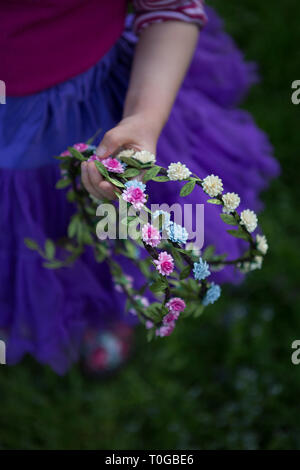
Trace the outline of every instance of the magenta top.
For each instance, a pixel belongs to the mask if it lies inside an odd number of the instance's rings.
[[[79,74],[95,64],[111,47],[123,31],[127,4],[126,0],[7,0],[0,2],[0,16],[1,20],[0,35],[0,79],[5,81],[7,95],[21,95],[33,93],[42,90]]]
[[[120,36],[123,30],[127,7],[127,0],[0,0],[0,16],[1,20],[0,35],[0,79],[6,83],[6,92],[8,96],[20,96],[34,93],[43,90],[77,75],[83,72],[95,64],[112,46]],[[136,30],[139,31],[152,22],[171,20],[178,20],[194,22],[201,25],[205,21],[202,0],[133,0],[136,13]]]

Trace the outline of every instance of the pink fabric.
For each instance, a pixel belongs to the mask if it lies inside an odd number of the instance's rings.
[[[195,23],[201,27],[205,24],[207,18],[204,9],[204,0],[133,0],[133,4],[136,12],[137,13],[134,25],[135,32],[139,33],[142,29],[155,22],[159,22],[171,20],[190,22]]]
[[[0,0],[0,16],[1,20],[0,35],[0,79],[6,83],[6,92],[8,96],[21,96],[38,92],[71,78],[85,71],[97,63],[104,54],[109,50],[119,37],[123,30],[128,0]],[[133,0],[136,16],[134,27],[137,33],[152,23],[171,20],[193,22],[202,27],[206,20],[202,0]]]
[[[45,89],[79,74],[93,66],[112,46],[122,33],[127,9],[127,0],[0,0],[0,79],[5,81],[7,95],[21,95],[30,94]]]

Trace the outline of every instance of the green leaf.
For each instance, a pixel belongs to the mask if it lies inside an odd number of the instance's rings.
[[[224,222],[229,225],[237,225],[238,223],[233,215],[227,214],[223,214],[223,213],[219,215],[223,221]]]
[[[107,179],[114,185],[118,187],[123,188],[125,187],[124,184],[115,178],[111,178],[109,175]]]
[[[68,147],[68,149],[73,157],[81,161],[86,161],[86,159],[84,157],[79,151],[72,147]]]
[[[150,342],[155,338],[155,328],[151,328],[151,329],[147,331],[147,341]]]
[[[143,181],[146,182],[153,179],[159,172],[161,168],[162,167],[156,166],[154,166],[147,170],[143,178]]]
[[[55,245],[52,240],[48,239],[47,239],[45,243],[45,254],[47,259],[52,260],[54,258],[55,252],[56,250]]]
[[[81,238],[81,242],[88,245],[93,245],[93,239],[91,234],[87,225],[84,224],[82,228]]]
[[[76,196],[75,192],[71,189],[67,192],[67,200],[70,202],[74,202],[76,198]]]
[[[150,267],[150,263],[149,259],[146,259],[139,262],[139,268],[144,276],[147,278],[149,277]]]
[[[29,249],[37,251],[39,248],[38,243],[33,240],[29,238],[25,238],[24,241],[25,244]]]
[[[74,216],[73,216],[70,223],[68,227],[68,234],[69,238],[73,238],[75,235],[77,231],[78,225],[78,216],[76,215]]]
[[[95,165],[96,167],[103,176],[107,179],[109,178],[109,175],[107,170],[104,165],[100,162],[99,161],[95,161]]]
[[[252,249],[251,252],[252,255],[257,256],[264,256],[264,255],[260,250],[256,249]]]
[[[214,245],[210,245],[204,250],[206,251],[204,251],[202,256],[204,260],[207,260],[211,258],[214,254],[215,250],[215,246]]]
[[[217,205],[222,205],[222,202],[218,199],[211,199],[207,200],[207,203],[209,203]]]
[[[105,259],[107,257],[106,253],[98,252],[96,252],[95,255],[96,259],[98,263],[102,263]]]
[[[205,308],[204,305],[200,304],[195,308],[195,309],[193,313],[194,313],[194,318],[198,318],[203,312]]]
[[[149,317],[155,322],[157,322],[161,320],[162,314],[162,306],[160,303],[156,302],[154,302],[146,309],[145,314]]]
[[[196,182],[195,180],[191,180],[182,187],[180,192],[180,196],[184,197],[190,194],[193,190],[195,186]]]
[[[186,279],[190,274],[191,272],[191,268],[192,270],[191,266],[188,265],[181,271],[180,276],[180,280]]]
[[[140,171],[136,168],[131,168],[127,169],[123,174],[121,174],[122,179],[123,177],[128,178],[132,178],[140,174]]]
[[[122,161],[125,162],[128,166],[140,169],[141,168],[141,164],[136,160],[134,158],[128,157],[123,157],[122,155],[118,158]]]
[[[128,240],[124,240],[124,244],[126,249],[127,254],[126,255],[130,258],[135,259],[137,254],[137,252],[136,245],[131,242]]]
[[[240,228],[237,230],[227,230],[227,234],[228,233],[233,236],[237,238],[243,239],[248,241],[249,239],[248,234],[243,231],[244,230]]]
[[[149,286],[150,290],[154,293],[163,292],[167,287],[167,286],[166,282],[160,279],[156,281]]]
[[[60,156],[54,156],[53,158],[57,159],[63,162],[70,162],[70,156],[62,156],[58,155]]]
[[[55,261],[57,260],[54,261],[43,263],[43,266],[49,269],[57,269],[62,267],[63,265],[63,263],[59,261]]]
[[[172,247],[171,249],[172,255],[175,261],[177,267],[181,267],[183,266],[183,262],[182,259],[177,250],[175,247]]]
[[[67,178],[62,178],[64,179],[60,179],[55,185],[56,189],[61,189],[66,187],[70,185],[71,184],[71,180]]]
[[[153,181],[160,182],[165,182],[170,181],[168,177],[166,176],[156,176],[152,178]]]

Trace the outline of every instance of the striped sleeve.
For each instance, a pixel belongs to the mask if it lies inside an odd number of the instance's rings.
[[[135,32],[138,33],[150,24],[155,23],[173,20],[195,23],[201,28],[206,22],[207,18],[204,9],[203,0],[133,0],[133,4],[136,16],[135,15],[134,28]]]

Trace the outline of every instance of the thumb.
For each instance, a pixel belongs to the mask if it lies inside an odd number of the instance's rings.
[[[98,146],[95,152],[100,158],[106,158],[115,152],[121,144],[118,134],[114,128],[107,132],[105,134],[102,140]]]

